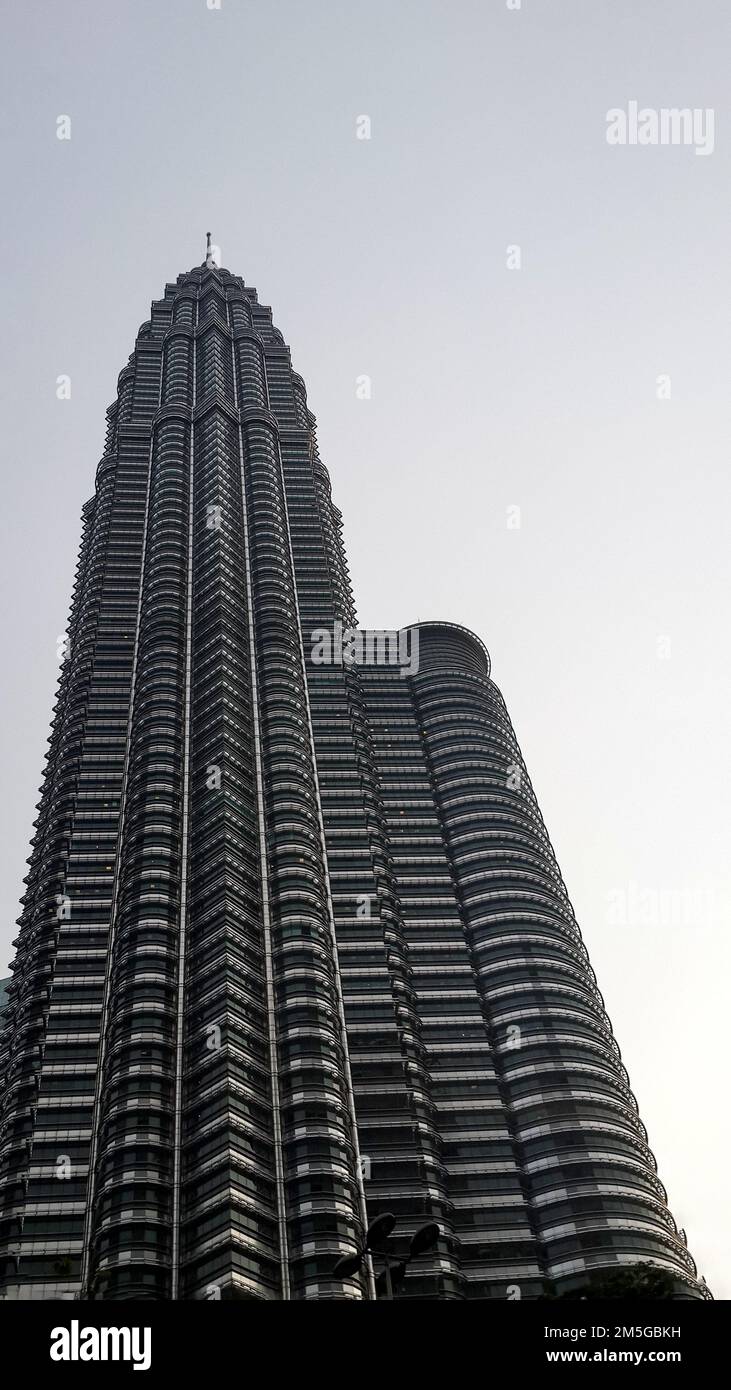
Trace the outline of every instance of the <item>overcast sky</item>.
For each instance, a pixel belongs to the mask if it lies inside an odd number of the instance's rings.
[[[202,260],[209,227],[227,268],[259,288],[303,373],[344,530],[361,623],[374,628],[442,618],[472,627],[488,645],[563,870],[675,1214],[714,1293],[729,1298],[728,1108],[729,912],[731,907],[729,677],[729,461],[731,358],[730,10],[718,0],[524,0],[518,10],[499,0],[222,0],[218,11],[202,0],[26,0],[3,8],[4,327],[0,337],[3,438],[3,668],[0,976],[9,958],[57,674],[56,642],[66,623],[84,500],[90,495],[117,377],[163,284]],[[695,144],[607,144],[607,112],[631,107],[698,111]],[[59,375],[71,376],[71,400],[56,399]],[[356,378],[371,377],[371,399],[356,396]]]

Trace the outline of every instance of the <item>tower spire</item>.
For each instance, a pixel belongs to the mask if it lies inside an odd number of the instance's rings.
[[[207,239],[206,256],[205,265],[209,268],[215,268],[217,263],[214,258],[214,250],[211,239],[212,235],[210,231],[206,233]]]

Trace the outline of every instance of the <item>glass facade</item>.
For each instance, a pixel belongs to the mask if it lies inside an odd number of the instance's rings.
[[[374,1292],[367,1272],[342,1282],[333,1275],[337,1259],[359,1248],[365,1224],[384,1210],[397,1214],[403,1241],[426,1219],[439,1223],[440,1243],[411,1266],[404,1295],[432,1299],[537,1297],[547,1279],[568,1290],[593,1271],[649,1259],[673,1273],[686,1297],[706,1296],[669,1209],[631,1089],[489,658],[479,639],[454,624],[422,623],[408,633],[419,654],[409,671],[389,660],[315,660],[312,634],[356,626],[341,527],[301,378],[257,293],[209,259],[165,288],[120,376],[93,498],[85,504],[78,570],[10,985],[0,1021],[0,1297],[368,1299]]]

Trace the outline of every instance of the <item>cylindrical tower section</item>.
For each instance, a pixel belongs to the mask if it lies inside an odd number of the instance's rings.
[[[622,1061],[501,693],[489,678],[489,658],[477,637],[449,624],[419,624],[419,672],[412,680],[420,727],[457,892],[466,927],[510,1130],[517,1148],[545,1276],[563,1291],[584,1282],[590,1271],[645,1259],[675,1273],[681,1286],[694,1286],[695,1267],[671,1216]]]

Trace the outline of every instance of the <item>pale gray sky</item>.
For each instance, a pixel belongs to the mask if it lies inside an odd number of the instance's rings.
[[[728,602],[731,565],[728,540],[731,347],[730,11],[716,0],[525,0],[517,12],[498,0],[222,0],[219,12],[200,0],[26,0],[3,9],[4,330],[0,336],[3,437],[3,651],[0,976],[9,957],[57,671],[56,638],[65,628],[83,501],[91,494],[108,405],[140,324],[168,280],[202,260],[209,227],[226,264],[270,302],[308,388],[345,533],[361,623],[378,628],[438,617],[471,626],[489,646],[635,1089],[675,1214],[714,1293],[729,1298],[728,1081],[729,914],[731,907]],[[641,107],[714,109],[715,148],[606,145],[606,112],[637,100]],[[72,400],[56,400],[56,377],[71,375]],[[372,377],[372,399],[356,399],[358,375]],[[521,246],[522,269],[506,269],[507,246]],[[357,116],[371,118],[371,140],[356,140]],[[71,140],[56,139],[57,116],[71,117]],[[670,376],[671,399],[657,399],[657,377]],[[507,529],[509,506],[521,507],[521,528]]]

